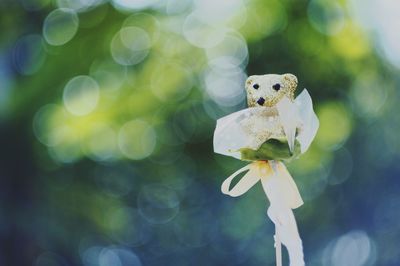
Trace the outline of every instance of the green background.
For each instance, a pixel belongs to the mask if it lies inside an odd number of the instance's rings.
[[[287,165],[298,186],[305,204],[294,212],[303,241],[306,265],[400,265],[400,230],[399,157],[400,143],[399,94],[400,42],[397,31],[399,5],[396,1],[252,0],[217,1],[165,0],[134,1],[64,0],[2,0],[0,7],[0,265],[245,265],[274,265],[273,225],[266,215],[268,203],[259,184],[239,198],[229,198],[219,191],[222,180],[247,163],[213,153],[212,140],[216,119],[245,108],[244,82],[247,75],[271,73],[294,73],[299,79],[298,94],[305,87],[310,92],[321,127],[308,152]]]

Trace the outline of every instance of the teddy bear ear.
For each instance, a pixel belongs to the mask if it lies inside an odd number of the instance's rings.
[[[249,76],[245,82],[245,86],[244,87],[246,91],[249,91],[250,89],[251,84],[253,84],[255,79],[255,76]]]
[[[245,84],[246,87],[252,83],[254,78],[254,76],[249,76],[246,81]]]
[[[290,73],[285,73],[287,74],[283,74],[283,81],[285,88],[286,93],[288,97],[292,100],[294,100],[294,93],[297,87],[298,83],[297,77],[294,75]]]
[[[294,84],[293,85],[297,86],[298,82],[298,80],[296,76],[290,73],[285,73],[287,74],[283,74],[284,79],[290,82],[290,84]]]

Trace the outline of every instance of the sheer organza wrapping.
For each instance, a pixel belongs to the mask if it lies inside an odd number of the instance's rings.
[[[286,98],[279,103],[274,107],[252,107],[234,113],[217,120],[217,124],[214,134],[214,152],[225,155],[241,159],[240,149],[247,148],[256,150],[267,140],[273,138],[286,138],[290,146],[293,142],[295,137],[299,142],[301,147],[301,153],[304,153],[308,148],[316,134],[319,124],[317,117],[314,112],[311,97],[305,88],[302,93],[292,102]],[[295,136],[297,130],[299,133]]]

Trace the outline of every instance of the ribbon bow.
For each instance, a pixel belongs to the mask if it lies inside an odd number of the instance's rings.
[[[221,189],[222,193],[235,197],[239,196],[244,194],[260,180],[264,191],[270,203],[267,213],[269,217],[275,225],[276,230],[275,239],[277,266],[282,266],[281,255],[281,250],[280,243],[284,244],[288,250],[290,262],[290,266],[304,266],[303,249],[301,239],[299,235],[295,219],[292,210],[301,206],[303,202],[297,187],[293,179],[282,162],[276,161],[256,161],[240,169],[227,178],[222,184]],[[245,171],[247,172],[231,190],[230,185],[234,178]]]

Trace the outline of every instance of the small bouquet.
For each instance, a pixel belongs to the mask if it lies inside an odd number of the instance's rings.
[[[298,83],[296,76],[289,74],[278,75],[273,74],[249,76],[245,85],[247,96],[248,108],[218,119],[214,135],[214,152],[234,157],[251,163],[235,172],[224,181],[221,188],[223,193],[234,197],[242,195],[260,180],[263,188],[270,203],[267,213],[275,225],[276,230],[275,237],[276,256],[278,266],[282,265],[281,258],[281,243],[285,245],[288,251],[291,266],[300,266],[304,265],[302,242],[300,237],[292,210],[302,205],[303,201],[293,179],[283,163],[295,159],[302,153],[306,152],[315,136],[319,126],[319,121],[313,109],[311,97],[306,89],[294,100],[294,93]],[[230,184],[235,177],[244,171],[248,171],[234,187],[230,189]]]

